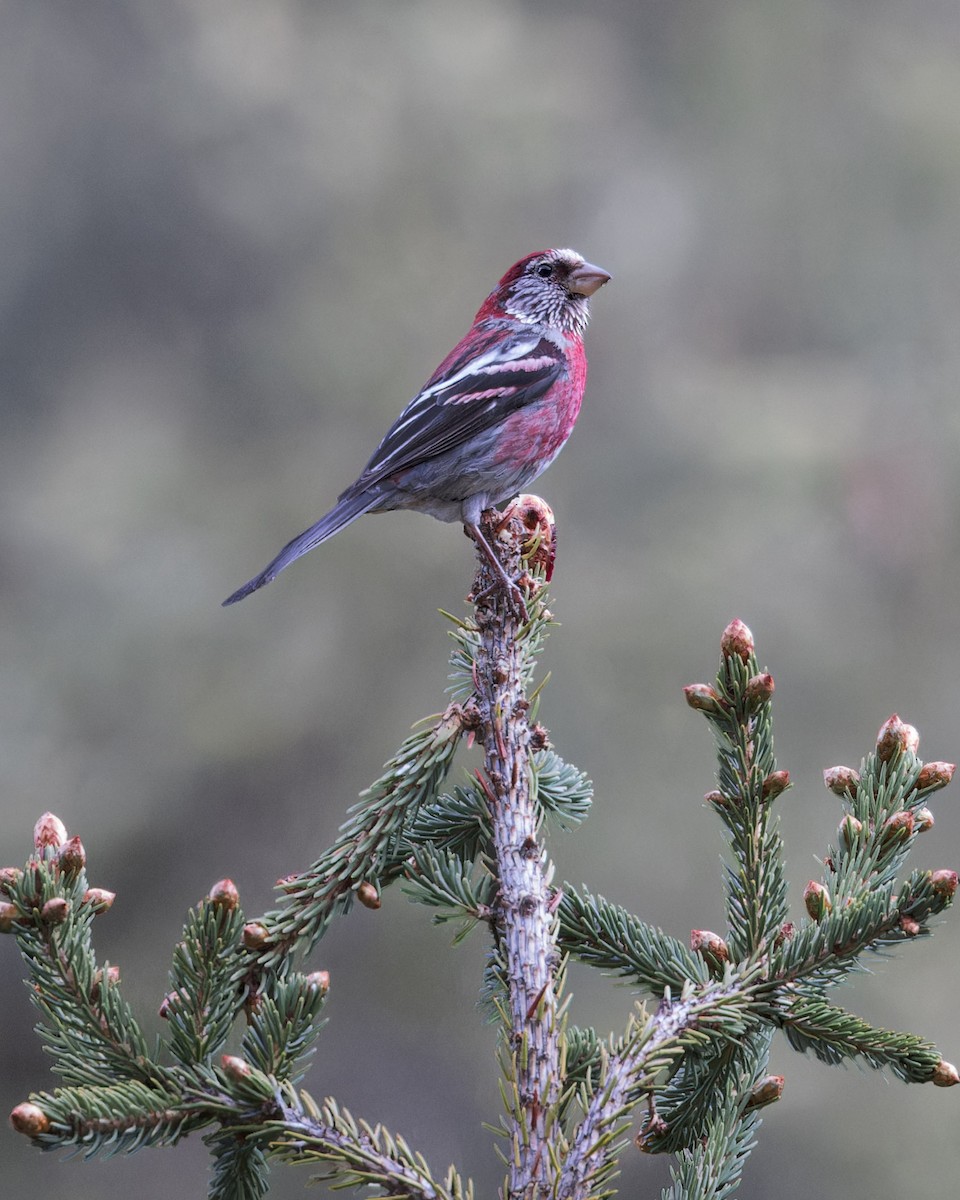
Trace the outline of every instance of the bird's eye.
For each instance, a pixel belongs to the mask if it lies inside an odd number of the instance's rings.
[[[541,263],[536,269],[536,274],[542,278],[549,278],[553,273],[553,266],[548,263]]]

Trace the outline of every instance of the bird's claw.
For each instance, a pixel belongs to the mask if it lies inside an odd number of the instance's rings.
[[[490,585],[479,592],[473,594],[470,598],[474,604],[478,604],[488,599],[498,591],[502,594],[513,617],[523,624],[527,623],[530,619],[523,590],[519,583],[504,575],[502,578],[498,576]]]

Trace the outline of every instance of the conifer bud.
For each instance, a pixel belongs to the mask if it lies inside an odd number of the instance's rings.
[[[120,968],[116,965],[109,965],[106,970],[98,969],[95,973],[93,983],[91,989],[91,1000],[96,1002],[100,999],[102,986],[105,981],[108,986],[114,986],[120,983]],[[160,1013],[165,1017],[167,1013]]]
[[[50,1127],[50,1120],[40,1107],[28,1101],[15,1106],[10,1115],[10,1123],[15,1131],[31,1138],[35,1138],[47,1132]]]
[[[213,906],[228,911],[233,911],[239,906],[239,891],[231,879],[226,878],[215,883],[208,894],[208,899]]]
[[[117,894],[104,888],[88,888],[84,894],[83,898],[83,902],[92,906],[93,910],[97,915],[107,911],[113,904]]]
[[[711,931],[693,929],[690,936],[690,946],[693,951],[701,955],[712,970],[719,970],[729,959],[729,950],[724,940],[717,934]]]
[[[767,1106],[779,1100],[783,1093],[785,1080],[783,1075],[770,1075],[766,1076],[758,1082],[750,1092],[745,1108],[749,1110]]]
[[[878,759],[882,762],[889,762],[898,757],[907,750],[910,739],[908,729],[913,729],[902,722],[897,714],[893,714],[881,727],[877,736],[876,752]]]
[[[784,922],[781,926],[774,938],[773,943],[774,949],[778,949],[782,947],[784,943],[789,942],[795,936],[795,925],[791,922]]]
[[[244,1059],[238,1056],[223,1053],[221,1057],[221,1065],[228,1078],[236,1082],[244,1080],[251,1075],[252,1069],[249,1063]]]
[[[37,850],[42,852],[46,849],[58,850],[68,838],[67,830],[62,820],[53,813],[47,812],[42,815],[35,824],[34,833],[34,844]]]
[[[714,715],[720,715],[723,711],[719,696],[712,686],[702,683],[694,683],[683,688],[686,701],[692,709]]]
[[[549,733],[547,729],[542,724],[538,723],[530,727],[530,748],[535,751],[549,748],[550,744]]]
[[[41,909],[41,920],[47,925],[60,925],[66,921],[70,912],[70,903],[65,897],[53,897],[45,902]]]
[[[838,830],[838,838],[841,846],[848,852],[852,851],[859,842],[863,827],[862,822],[851,814],[847,814],[840,823]]]
[[[935,823],[934,816],[930,809],[926,807],[914,810],[915,824],[915,829],[918,833],[927,831],[933,827]]]
[[[252,922],[245,925],[242,932],[242,943],[248,950],[260,950],[269,944],[269,931],[266,926],[259,922]]]
[[[158,1010],[158,1015],[161,1019],[165,1020],[169,1019],[170,1010],[172,1005],[178,1000],[178,996],[176,992],[170,992],[164,996]]]
[[[935,1086],[944,1087],[949,1087],[956,1086],[960,1081],[960,1074],[954,1065],[942,1059],[933,1070],[932,1081]]]
[[[906,937],[915,937],[920,933],[921,927],[919,923],[912,917],[908,915],[900,916],[899,925]]]
[[[957,766],[953,763],[938,761],[931,761],[924,764],[917,777],[916,786],[918,790],[938,790],[947,786],[952,780]]]
[[[914,813],[909,810],[901,810],[890,817],[882,826],[880,840],[880,845],[883,850],[887,850],[908,840],[914,829]]]
[[[16,867],[5,867],[0,869],[0,895],[12,895],[14,890],[17,886],[23,874],[22,868]]]
[[[812,880],[806,885],[803,894],[804,903],[809,916],[818,923],[832,910],[832,903],[828,889],[819,882]]]
[[[501,526],[517,517],[530,535],[529,541],[523,547],[525,554],[529,553],[529,547],[539,538],[531,558],[532,565],[542,568],[547,583],[552,579],[556,550],[556,523],[553,510],[541,497],[531,494],[521,494],[507,506],[502,515]]]
[[[20,919],[20,910],[17,905],[7,901],[4,901],[0,903],[0,932],[5,934],[13,931],[14,924]]]
[[[771,801],[775,799],[790,787],[790,781],[789,772],[784,769],[770,773],[763,781],[761,795],[762,801]]]
[[[260,1012],[263,1006],[263,993],[249,990],[243,1004],[244,1012],[249,1022],[255,1016]]]
[[[730,622],[723,632],[721,639],[721,652],[725,658],[738,657],[744,662],[748,662],[755,649],[753,635],[744,622],[737,618]]]
[[[770,700],[775,690],[774,677],[769,673],[761,673],[750,678],[746,686],[746,697],[752,706],[757,707]]]
[[[62,844],[57,854],[57,861],[61,874],[69,878],[75,878],[86,865],[86,854],[80,837],[75,835]]]
[[[328,970],[317,970],[306,975],[304,981],[307,987],[314,988],[319,991],[321,995],[325,995],[329,991],[330,983],[330,975]]]
[[[656,1113],[648,1115],[643,1125],[635,1136],[634,1143],[637,1149],[644,1153],[652,1154],[657,1152],[655,1143],[669,1131],[669,1127],[664,1118]]]
[[[380,896],[375,885],[368,881],[365,881],[358,886],[356,892],[357,898],[361,904],[369,909],[375,910],[380,908],[381,904]]]
[[[719,812],[731,807],[733,801],[718,790],[714,790],[705,794],[704,798],[704,802]]]
[[[930,878],[931,885],[935,894],[951,899],[956,894],[958,883],[958,872],[948,869],[940,869],[932,872]]]
[[[838,765],[833,767],[825,769],[823,773],[824,783],[828,790],[839,796],[855,796],[860,780],[859,772],[847,766]]]

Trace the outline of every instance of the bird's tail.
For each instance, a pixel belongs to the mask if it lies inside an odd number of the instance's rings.
[[[266,568],[223,601],[223,606],[228,606],[236,603],[273,580],[279,573],[296,560],[331,537],[358,517],[374,508],[381,498],[376,491],[363,491],[344,495],[333,509],[312,526],[288,543]]]

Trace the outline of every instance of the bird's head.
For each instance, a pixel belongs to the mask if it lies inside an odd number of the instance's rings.
[[[611,278],[608,272],[585,261],[579,253],[570,249],[552,249],[528,255],[515,264],[506,272],[477,315],[478,319],[505,314],[527,324],[543,324],[566,333],[582,334],[589,317],[589,297]]]

